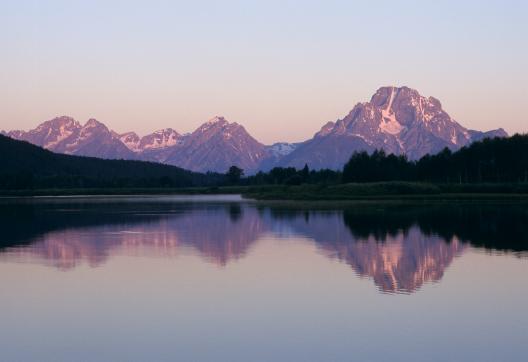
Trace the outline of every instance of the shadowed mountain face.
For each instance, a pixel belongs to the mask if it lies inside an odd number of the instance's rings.
[[[312,139],[296,144],[282,142],[266,146],[257,141],[239,123],[231,123],[222,117],[216,117],[203,124],[192,133],[183,135],[171,128],[167,128],[142,137],[133,132],[119,134],[109,129],[103,124],[93,119],[82,125],[70,117],[63,116],[44,122],[35,129],[26,132],[18,130],[3,133],[13,138],[27,141],[55,152],[112,159],[137,159],[165,163],[200,172],[210,171],[225,172],[232,164],[242,168],[249,174],[261,170],[268,170],[275,166],[292,166],[300,169],[307,163],[311,169],[341,169],[355,151],[383,149],[388,153],[405,154],[411,159],[417,159],[427,154],[435,154],[446,147],[455,150],[475,141],[488,137],[506,137],[506,132],[501,129],[485,132],[466,129],[449,116],[443,109],[439,101],[432,97],[423,97],[415,90],[405,87],[381,87],[372,97],[370,102],[358,103],[347,116],[335,122],[327,122]]]
[[[88,198],[56,201],[30,200],[21,202],[3,201],[0,205],[0,225],[2,229],[0,248],[0,260],[22,260],[45,263],[67,270],[84,262],[94,267],[106,262],[114,255],[154,255],[169,257],[184,253],[197,253],[206,261],[222,266],[249,254],[253,246],[265,236],[284,240],[301,237],[305,242],[314,243],[321,254],[345,263],[358,275],[371,278],[382,292],[395,293],[413,293],[425,283],[438,282],[455,257],[462,254],[468,245],[524,254],[528,249],[528,232],[520,226],[528,223],[528,212],[524,205],[437,205],[432,207],[387,205],[362,205],[345,209],[315,210],[292,207],[255,206],[239,202],[185,202],[171,200],[142,198],[101,200]]]

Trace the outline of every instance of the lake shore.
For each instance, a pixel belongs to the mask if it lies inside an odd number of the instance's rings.
[[[528,199],[528,183],[506,184],[439,184],[400,182],[378,182],[376,183],[359,183],[328,185],[316,185],[312,184],[294,185],[229,186],[215,187],[165,188],[96,188],[70,189],[66,188],[23,190],[0,190],[0,197],[47,196],[115,195],[161,195],[165,194],[178,195],[189,195],[240,194],[247,199],[266,200],[299,200],[312,201],[367,200],[468,200],[477,199],[491,200],[518,199]]]

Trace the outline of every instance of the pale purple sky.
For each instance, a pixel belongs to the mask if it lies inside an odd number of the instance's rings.
[[[357,102],[368,101],[377,88],[386,85],[406,85],[441,101],[446,111],[464,126],[481,130],[503,127],[509,132],[527,132],[528,60],[528,4],[524,1],[276,1],[242,1],[144,1],[16,1],[0,3],[0,129],[28,129],[58,115],[70,115],[83,123],[92,116],[119,132],[134,130],[142,135],[167,126],[182,132],[191,131],[217,114],[240,123],[261,142],[298,141],[310,138],[324,123],[344,117]]]

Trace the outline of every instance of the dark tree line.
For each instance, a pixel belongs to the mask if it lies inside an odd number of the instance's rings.
[[[299,185],[304,183],[313,184],[325,184],[338,183],[341,177],[341,172],[326,169],[314,171],[309,169],[308,165],[305,165],[302,169],[298,170],[292,167],[285,168],[277,167],[272,169],[268,172],[259,172],[255,175],[248,177],[241,182],[245,185]]]
[[[383,150],[375,150],[371,155],[364,151],[354,153],[343,169],[342,182],[346,183],[351,182],[391,181],[392,180],[408,180],[411,173],[412,163],[408,161],[405,156],[398,156],[391,154],[387,156]]]
[[[453,153],[447,148],[435,155],[427,155],[416,161],[408,161],[405,156],[386,155],[383,150],[378,150],[370,155],[365,152],[354,153],[343,169],[342,182],[370,182],[398,180],[443,183],[509,183],[528,182],[528,135],[515,135],[509,138],[502,138],[486,139],[474,143]]]

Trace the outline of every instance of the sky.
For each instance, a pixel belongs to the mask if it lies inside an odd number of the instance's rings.
[[[228,1],[8,1],[0,0],[0,130],[29,129],[55,116],[68,115],[83,123],[90,118],[96,118],[117,132],[135,131],[142,135],[169,126],[184,134],[217,115],[241,124],[258,140],[267,144],[279,141],[301,141],[311,137],[324,123],[342,118],[359,102],[368,101],[379,87],[389,85],[416,88],[422,95],[438,97],[446,111],[460,123],[471,129],[486,130],[502,127],[510,133],[528,131],[528,20],[528,1],[497,1],[309,1]]]

